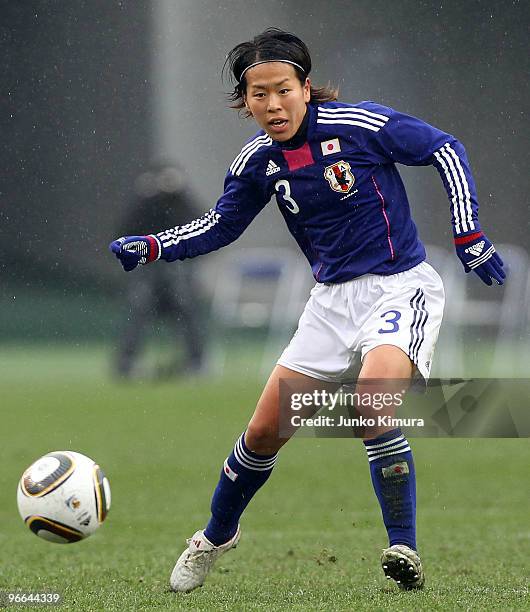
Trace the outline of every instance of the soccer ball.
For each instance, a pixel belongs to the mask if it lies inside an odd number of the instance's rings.
[[[53,451],[36,460],[22,475],[17,489],[17,502],[20,515],[31,531],[43,539],[58,543],[70,543],[79,541],[91,535],[105,519],[110,508],[111,496],[109,483],[100,467],[91,459],[83,454],[71,451]]]

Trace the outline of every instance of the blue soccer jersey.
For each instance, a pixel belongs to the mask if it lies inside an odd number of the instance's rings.
[[[262,130],[247,142],[231,165],[226,176],[224,192],[212,210],[190,223],[160,232],[155,236],[161,244],[160,257],[168,261],[190,258],[218,249],[236,240],[274,195],[288,228],[308,260],[317,282],[340,283],[368,273],[390,275],[409,269],[425,259],[425,249],[418,236],[403,183],[395,163],[415,166],[434,165],[440,173],[450,201],[454,236],[464,235],[478,230],[476,190],[463,145],[452,136],[418,119],[372,102],[362,102],[355,105],[331,102],[308,105],[307,133],[302,144],[295,149],[273,140]]]

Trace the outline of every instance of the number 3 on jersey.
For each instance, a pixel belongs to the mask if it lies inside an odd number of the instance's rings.
[[[295,214],[299,213],[299,207],[295,200],[291,196],[291,189],[288,180],[282,179],[275,182],[275,189],[277,193],[277,200],[285,205],[285,206],[291,213]],[[283,187],[283,193],[281,192]]]

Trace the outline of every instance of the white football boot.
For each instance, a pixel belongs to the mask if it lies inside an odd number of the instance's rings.
[[[179,557],[173,570],[170,579],[170,588],[176,592],[188,592],[202,585],[209,571],[219,556],[231,549],[236,547],[240,538],[240,529],[239,524],[236,533],[228,542],[219,546],[212,544],[204,535],[204,530],[197,531],[191,538],[187,540],[188,546]]]
[[[416,551],[405,545],[396,544],[382,551],[381,562],[383,570],[387,578],[395,580],[399,587],[404,590],[420,589],[424,586],[425,578],[420,558]]]

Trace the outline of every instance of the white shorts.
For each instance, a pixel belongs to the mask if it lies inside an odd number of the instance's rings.
[[[432,358],[442,318],[445,298],[442,280],[436,271],[425,261],[410,270],[387,276],[369,274],[341,284],[316,284],[311,293],[293,338],[278,360],[278,364],[320,380],[331,382],[350,383],[356,380],[364,357],[368,351],[379,345],[389,344],[401,348],[416,366],[414,375],[416,379],[428,380],[431,367]]]

